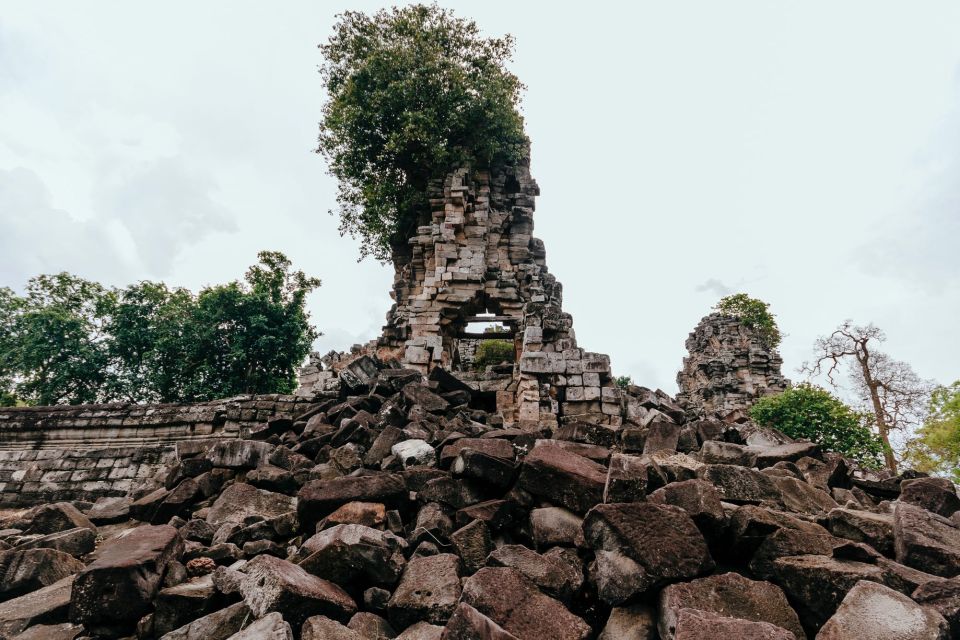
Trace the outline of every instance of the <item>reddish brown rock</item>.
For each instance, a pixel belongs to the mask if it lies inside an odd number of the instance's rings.
[[[960,525],[920,507],[905,503],[898,503],[894,511],[894,539],[896,559],[901,563],[928,573],[944,577],[960,576]]]
[[[586,458],[567,451],[547,441],[539,440],[524,460],[520,475],[519,484],[531,494],[545,498],[558,506],[563,506],[577,513],[584,513],[597,504],[602,502],[607,473],[607,469],[601,465]]]
[[[725,616],[716,613],[701,611],[693,609],[681,609],[678,616],[674,640],[714,640],[730,638],[740,640],[795,640],[794,634],[780,627],[768,623],[744,620]]]
[[[945,478],[928,477],[908,480],[904,480],[901,484],[900,502],[916,505],[943,517],[949,517],[960,510],[960,498],[957,494],[957,488],[951,481]]]
[[[873,640],[945,640],[949,639],[947,622],[935,610],[921,606],[906,596],[887,587],[873,582],[863,581],[856,584],[846,595],[836,612],[825,624],[817,635],[817,640],[848,640],[854,638],[861,638]]]
[[[515,569],[485,567],[465,582],[463,590],[463,601],[491,620],[497,625],[520,640],[538,640],[544,638],[559,640],[585,640],[590,637],[591,629],[582,619],[569,612],[560,602],[542,594],[532,582]]]
[[[598,505],[585,516],[583,528],[586,541],[596,551],[596,560],[590,574],[598,588],[601,599],[611,604],[619,604],[635,594],[643,592],[650,588],[692,578],[710,571],[714,566],[704,538],[688,514],[678,507],[648,503]]]
[[[729,617],[758,622],[765,622],[789,631],[796,640],[804,640],[805,635],[796,612],[791,608],[782,590],[774,584],[751,580],[734,573],[726,573],[668,586],[660,593],[659,624],[661,640],[672,640],[675,634],[679,613],[683,609],[695,609]]]
[[[357,611],[356,603],[342,588],[335,584],[312,575],[293,563],[267,555],[259,555],[243,567],[244,576],[240,583],[239,588],[245,602],[256,617],[261,617],[270,612],[281,612],[285,620],[299,629],[306,619],[315,615],[323,615],[345,622]]]
[[[297,509],[301,522],[308,526],[319,521],[341,506],[354,501],[385,503],[388,507],[395,505],[407,497],[407,490],[402,476],[390,473],[376,473],[367,475],[342,477],[325,480],[316,480],[309,482],[299,491]]]
[[[433,556],[412,558],[407,564],[402,577],[388,604],[389,619],[398,628],[403,628],[419,621],[424,621],[439,625],[445,624],[456,606],[461,594],[461,585],[460,581],[461,565],[459,557],[452,554],[440,554]]]
[[[70,621],[84,625],[88,629],[108,636],[120,630],[131,628],[146,613],[152,608],[152,602],[160,588],[168,565],[179,558],[183,551],[183,543],[176,528],[168,525],[138,527],[107,543],[98,551],[96,560],[78,575],[73,586],[70,611]]]

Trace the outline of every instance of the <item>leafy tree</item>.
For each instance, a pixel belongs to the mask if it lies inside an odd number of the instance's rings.
[[[808,383],[803,383],[776,395],[764,397],[755,402],[750,409],[750,415],[759,424],[777,429],[793,438],[804,438],[819,444],[826,450],[840,453],[869,467],[881,467],[883,447],[880,440],[867,425],[867,415],[855,411],[824,389]]]
[[[949,477],[955,482],[960,483],[960,379],[949,386],[938,386],[932,393],[927,419],[906,446],[905,461],[917,470]]]
[[[188,330],[192,350],[188,361],[196,373],[187,383],[182,395],[188,399],[223,397],[243,393],[292,392],[296,387],[296,369],[309,352],[313,340],[319,335],[311,325],[305,307],[306,295],[321,284],[318,279],[308,277],[301,271],[290,271],[291,263],[283,254],[276,252],[260,252],[260,264],[249,268],[244,283],[236,282],[205,289],[197,296],[195,316]]]
[[[117,292],[115,305],[111,308],[109,329],[109,353],[115,375],[112,380],[112,395],[116,398],[140,402],[156,402],[181,400],[185,398],[185,388],[196,373],[192,368],[191,355],[197,346],[191,342],[191,329],[194,325],[197,306],[195,298],[187,289],[169,289],[165,284],[145,281],[130,286]]]
[[[622,376],[615,377],[615,383],[618,388],[624,389],[633,384],[632,376],[627,375]]]
[[[782,337],[775,320],[775,316],[769,310],[769,304],[758,299],[752,298],[743,292],[724,297],[715,305],[715,310],[724,315],[740,319],[741,323],[757,332],[762,343],[768,348],[775,348],[780,344]]]
[[[801,370],[812,376],[825,374],[831,385],[838,386],[836,375],[849,363],[849,375],[861,409],[870,412],[884,447],[884,459],[887,467],[892,473],[897,473],[897,462],[890,439],[890,432],[921,424],[924,419],[933,384],[920,378],[907,363],[894,360],[886,354],[876,350],[876,345],[885,341],[884,333],[873,325],[855,326],[848,319],[829,335],[818,338],[815,344],[815,361],[804,364]]]
[[[528,145],[518,107],[523,84],[506,67],[513,50],[513,37],[489,38],[482,36],[477,25],[435,5],[415,5],[379,11],[371,16],[350,10],[340,15],[332,37],[320,48],[326,61],[320,70],[328,95],[320,127],[318,151],[328,159],[331,173],[339,179],[340,231],[361,239],[361,257],[371,255],[384,262],[390,258],[391,246],[403,244],[417,225],[421,215],[428,215],[427,185],[460,164],[469,163],[482,166],[519,160]]]
[[[107,400],[104,389],[108,374],[104,329],[105,310],[109,307],[112,294],[100,285],[64,272],[53,275],[43,275],[32,278],[26,286],[26,295],[15,303],[15,316],[5,322],[2,359],[15,378],[15,394],[24,401],[35,404],[91,403]]]
[[[20,400],[35,404],[83,403],[109,401],[157,402],[196,401],[241,394],[291,392],[295,387],[296,367],[302,362],[317,335],[305,307],[306,295],[321,283],[292,268],[289,260],[279,252],[260,252],[260,262],[249,269],[243,281],[206,288],[196,296],[184,289],[170,289],[162,283],[142,282],[116,291],[65,273],[31,279],[22,298],[7,289],[0,289],[0,403],[11,404]]]

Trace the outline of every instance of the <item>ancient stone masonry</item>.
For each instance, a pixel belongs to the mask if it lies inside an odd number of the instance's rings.
[[[380,359],[395,357],[405,365],[425,373],[439,366],[466,373],[478,339],[507,337],[515,342],[515,359],[511,382],[497,396],[495,404],[507,423],[530,429],[555,427],[560,423],[578,421],[614,426],[621,424],[621,393],[612,380],[608,356],[589,352],[577,346],[571,315],[562,310],[562,286],[546,267],[544,242],[532,236],[535,198],[540,192],[525,163],[492,171],[461,168],[435,184],[430,202],[433,213],[406,245],[394,251],[395,280],[392,295],[395,301],[375,350]],[[468,324],[483,320],[501,323],[508,331],[504,334],[470,334]]]
[[[754,401],[764,396],[782,392],[791,384],[781,373],[782,360],[776,349],[765,346],[755,330],[743,325],[737,318],[713,313],[702,319],[686,341],[688,354],[676,379],[680,390],[676,400],[695,415],[706,417],[725,416],[737,410],[745,411]]]
[[[59,500],[95,500],[100,497],[124,495],[154,476],[160,468],[176,459],[176,446],[201,446],[213,438],[236,438],[270,419],[295,416],[309,404],[304,397],[261,394],[205,403],[150,405],[122,404],[10,408],[0,409],[0,507],[30,505]]]

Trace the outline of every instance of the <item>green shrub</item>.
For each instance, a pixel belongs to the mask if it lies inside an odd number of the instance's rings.
[[[775,321],[775,316],[769,310],[769,304],[758,299],[750,298],[745,292],[723,297],[715,306],[715,310],[724,315],[740,319],[742,324],[757,331],[763,344],[768,348],[775,348],[780,344],[782,337]]]
[[[624,389],[633,384],[632,376],[627,375],[622,376],[615,377],[615,383],[618,388]]]
[[[868,467],[877,468],[881,466],[883,447],[879,438],[867,425],[867,416],[855,411],[824,389],[808,383],[803,383],[774,396],[768,396],[757,401],[750,409],[750,416],[761,425],[775,428],[793,438],[805,438],[821,445],[825,450],[836,452],[853,459]]]
[[[479,371],[483,371],[487,366],[499,364],[503,362],[513,362],[515,358],[514,348],[514,344],[512,340],[489,339],[483,341],[478,344],[475,354],[474,361],[474,368]]]

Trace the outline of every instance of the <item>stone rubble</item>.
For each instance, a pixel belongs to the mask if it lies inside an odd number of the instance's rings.
[[[148,479],[122,503],[57,503],[33,508],[0,523],[0,638],[219,640],[253,638],[560,639],[659,638],[663,640],[728,637],[779,639],[846,638],[869,617],[871,637],[947,639],[960,625],[960,502],[952,485],[910,474],[892,479],[743,421],[709,422],[676,414],[669,421],[691,439],[664,437],[665,428],[628,419],[609,438],[591,429],[511,428],[462,389],[454,372],[431,376],[371,358],[374,367],[333,398],[319,398],[294,420],[252,429],[250,438],[216,441],[188,450],[164,470],[159,487]],[[656,394],[642,389],[630,396],[660,404]],[[903,612],[903,616],[875,616],[877,610]]]

